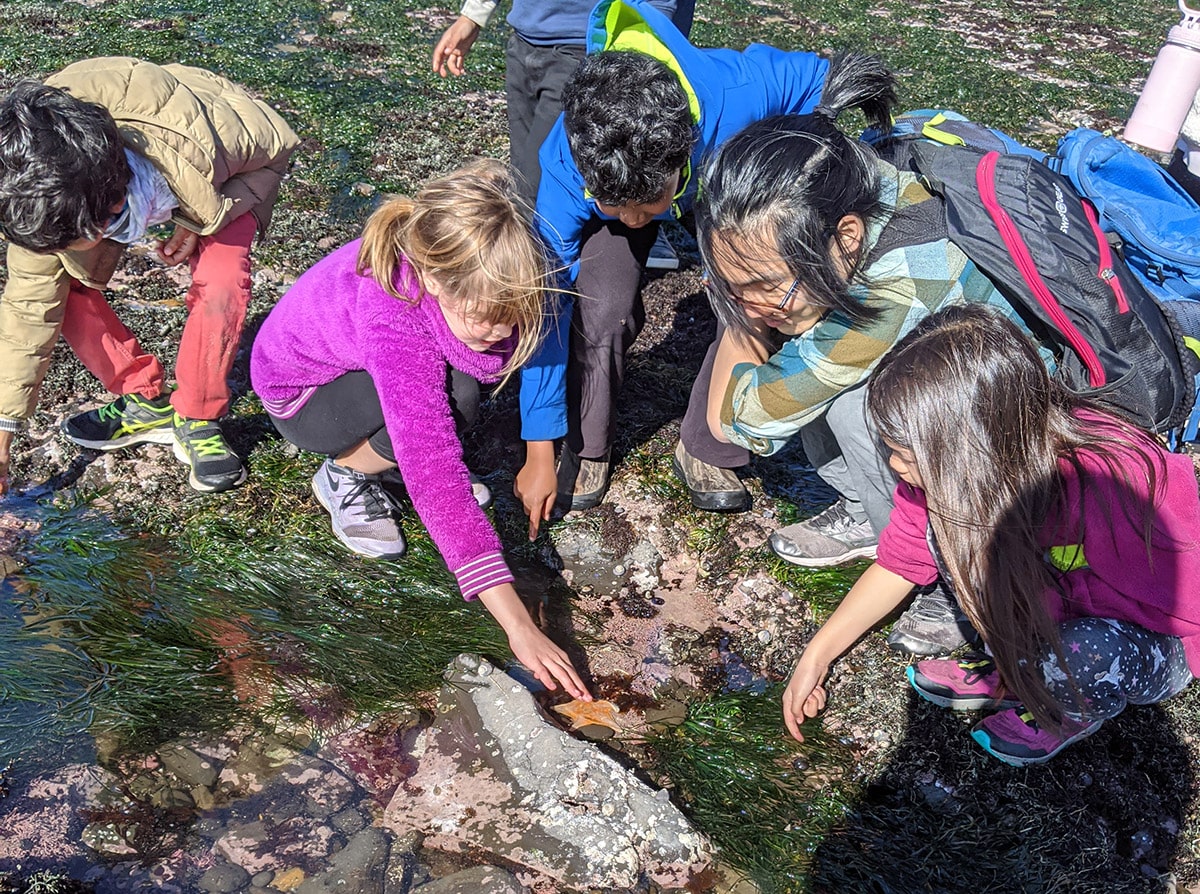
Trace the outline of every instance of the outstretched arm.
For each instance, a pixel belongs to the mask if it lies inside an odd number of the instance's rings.
[[[432,69],[444,78],[449,74],[460,76],[464,74],[466,57],[480,34],[481,25],[464,15],[460,15],[456,20],[443,34],[434,48],[432,59]]]
[[[827,695],[823,684],[831,663],[877,623],[900,605],[912,590],[914,584],[874,562],[858,580],[836,610],[815,635],[799,659],[783,696],[783,714],[785,723],[792,737],[803,742],[800,725],[824,709]]]
[[[539,681],[549,689],[556,689],[559,683],[573,697],[589,702],[591,697],[566,653],[549,639],[537,626],[511,584],[502,584],[480,592],[478,597],[504,630],[514,654],[520,662],[531,670]]]

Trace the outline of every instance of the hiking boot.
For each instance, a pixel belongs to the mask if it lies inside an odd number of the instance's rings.
[[[946,655],[969,642],[978,641],[978,635],[959,607],[953,596],[941,582],[918,589],[909,608],[895,621],[886,643],[894,650],[920,656],[939,656]]]
[[[906,668],[906,675],[911,685],[922,697],[935,704],[955,710],[973,710],[1017,707],[1019,703],[1016,699],[1008,697],[999,677],[994,661],[988,655],[976,654],[958,660],[948,659],[925,660]]]
[[[607,491],[610,479],[610,465],[608,451],[600,459],[588,459],[582,458],[564,444],[562,450],[558,467],[558,504],[573,511],[589,509],[599,505]]]
[[[173,452],[177,460],[190,467],[189,484],[194,490],[211,493],[226,491],[246,481],[247,472],[239,456],[230,449],[217,422],[212,420],[196,420],[184,418],[175,412],[173,416]]]
[[[680,440],[677,444],[672,462],[674,473],[688,488],[693,506],[702,510],[717,512],[741,512],[747,510],[751,503],[750,494],[733,470],[710,465],[690,455]]]
[[[828,567],[859,559],[871,559],[875,558],[878,539],[869,521],[858,521],[849,513],[845,499],[840,500],[813,518],[783,528],[773,533],[769,540],[770,546],[779,557],[790,563],[806,567]]]
[[[397,506],[390,494],[384,489],[380,475],[369,475],[343,467],[327,458],[312,479],[312,489],[317,499],[330,515],[333,532],[338,539],[353,552],[370,558],[394,558],[403,555],[406,549],[406,543],[395,517]]]
[[[96,450],[107,451],[143,443],[171,444],[173,440],[172,422],[173,412],[167,393],[151,399],[135,394],[121,396],[104,406],[75,415],[62,423],[62,430],[67,437],[80,446]]]
[[[972,728],[971,737],[987,752],[1008,765],[1020,766],[1047,761],[1067,746],[1096,732],[1102,725],[1102,721],[1088,722],[1064,718],[1062,733],[1054,733],[1041,729],[1032,716],[1025,708],[1018,706],[987,717]]]

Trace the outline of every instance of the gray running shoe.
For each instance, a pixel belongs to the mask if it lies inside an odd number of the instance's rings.
[[[678,255],[671,245],[661,228],[649,253],[646,264],[646,269],[674,270],[679,268],[680,262]]]
[[[894,650],[918,656],[939,656],[946,655],[969,642],[978,642],[979,636],[959,607],[952,593],[940,582],[918,589],[909,608],[897,619],[887,639],[888,645]]]
[[[247,472],[239,456],[228,446],[217,421],[187,419],[175,413],[173,417],[173,452],[177,460],[190,467],[189,484],[195,490],[208,493],[223,492],[239,485],[246,480]]]
[[[390,494],[383,488],[380,475],[369,475],[345,468],[327,458],[312,479],[312,489],[317,499],[330,515],[333,532],[344,545],[357,554],[373,558],[394,558],[403,555],[406,549],[406,543],[395,517],[397,506]]]
[[[849,512],[844,498],[812,518],[783,528],[772,534],[769,540],[770,546],[779,557],[790,563],[806,567],[828,567],[859,559],[871,559],[875,558],[878,539],[869,521],[857,521]]]

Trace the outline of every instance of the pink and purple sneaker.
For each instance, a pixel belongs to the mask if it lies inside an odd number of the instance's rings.
[[[971,710],[1016,707],[1020,702],[1006,693],[993,660],[985,654],[973,654],[960,659],[942,658],[921,661],[907,668],[906,675],[913,688],[924,698],[940,706],[958,710]]]
[[[1062,732],[1057,734],[1040,728],[1029,711],[1021,706],[994,714],[977,723],[972,729],[971,736],[984,750],[1006,764],[1020,766],[1047,761],[1069,745],[1091,735],[1101,727],[1103,721],[1087,722],[1064,718]]]

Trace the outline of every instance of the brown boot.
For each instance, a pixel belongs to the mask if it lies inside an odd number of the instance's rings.
[[[717,512],[739,512],[747,510],[751,503],[751,496],[734,471],[707,464],[689,454],[679,441],[671,465],[678,478],[686,484],[689,490],[692,504],[698,509]]]
[[[560,456],[558,468],[558,504],[560,508],[575,511],[589,509],[599,505],[608,489],[610,477],[609,453],[598,459],[586,459],[580,457],[564,444]]]

